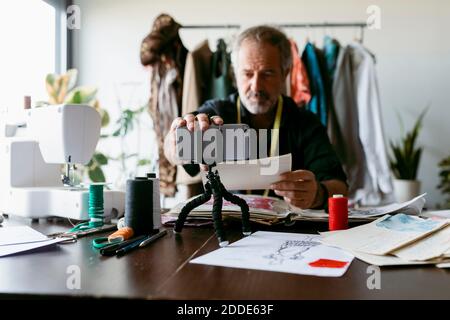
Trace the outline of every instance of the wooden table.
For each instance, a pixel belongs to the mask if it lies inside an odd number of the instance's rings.
[[[188,260],[218,248],[218,243],[212,228],[186,228],[181,235],[175,235],[171,232],[151,245],[133,252],[123,257],[102,257],[91,245],[92,237],[79,239],[77,243],[60,245],[49,248],[7,257],[0,258],[0,296],[4,298],[17,297],[75,297],[159,299],[295,299],[450,299],[450,271],[432,266],[424,267],[399,267],[381,268],[381,289],[368,290],[367,281],[370,275],[367,264],[355,259],[344,276],[340,278],[325,278],[281,273],[190,264]],[[4,225],[28,225],[46,234],[67,230],[68,224],[62,221],[52,221],[42,220],[33,223],[28,220],[11,217],[5,220]],[[264,230],[311,233],[326,229],[326,225],[318,223],[302,222],[293,227],[257,227]],[[81,288],[70,290],[67,285],[69,266],[79,266],[81,278]],[[240,239],[240,223],[229,223],[227,229],[231,242]]]

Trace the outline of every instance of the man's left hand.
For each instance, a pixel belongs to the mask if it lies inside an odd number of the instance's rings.
[[[322,189],[317,181],[313,172],[306,170],[295,170],[297,171],[288,172],[281,175],[281,180],[271,185],[271,189],[273,189],[276,194],[283,197],[285,201],[294,206],[302,209],[306,209],[320,206],[323,201]]]

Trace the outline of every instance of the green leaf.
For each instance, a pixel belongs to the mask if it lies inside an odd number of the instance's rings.
[[[47,84],[52,87],[54,86],[55,80],[55,75],[53,74],[47,74],[46,79],[45,78],[46,84]]]
[[[92,182],[106,182],[104,174],[101,168],[97,166],[95,166],[95,167],[88,170],[88,175]]]
[[[422,148],[418,148],[412,158],[412,162],[411,167],[412,170],[410,178],[411,180],[415,180],[417,176],[417,173],[421,156],[422,152]]]
[[[67,90],[69,91],[73,89],[74,88],[77,81],[78,73],[77,69],[69,69],[66,73],[69,79]]]
[[[141,166],[150,165],[152,163],[151,160],[147,159],[140,159],[137,164],[137,166]]]
[[[56,102],[58,92],[57,77],[57,76],[53,74],[49,74],[46,76],[45,83],[46,90],[49,96],[49,104],[55,104]]]
[[[64,101],[65,103],[80,104],[88,104],[94,99],[95,99],[97,92],[97,88],[93,87],[83,86],[85,87],[78,87],[69,92],[66,97]]]
[[[123,136],[127,135],[134,127],[134,122],[137,122],[136,112],[129,109],[125,109],[122,113],[120,117],[116,122],[117,127],[113,134],[115,137],[120,135]]]
[[[115,137],[119,136],[122,130],[123,129],[119,128],[111,135]]]
[[[103,109],[100,109],[98,110],[101,116],[101,127],[105,127],[109,125],[110,121],[110,117],[108,112],[107,111]]]
[[[402,179],[415,180],[416,178],[422,152],[422,147],[416,147],[417,139],[420,133],[422,126],[423,119],[429,108],[429,106],[423,110],[416,121],[411,131],[404,134],[400,140],[400,144],[394,144],[391,140],[390,145],[393,157],[389,157],[389,161],[392,172],[397,178]],[[403,126],[400,116],[399,118],[402,128]]]
[[[99,165],[106,165],[108,163],[108,159],[107,158],[103,153],[97,152],[93,156],[95,160]]]
[[[65,101],[66,103],[77,104],[81,104],[82,102],[82,96],[80,91],[74,91],[72,96],[71,97],[69,93],[69,97]]]

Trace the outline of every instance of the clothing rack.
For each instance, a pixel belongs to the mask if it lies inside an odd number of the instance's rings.
[[[364,22],[344,23],[330,23],[324,22],[326,23],[313,23],[291,24],[273,24],[276,26],[284,28],[323,28],[328,27],[337,28],[342,27],[346,28],[357,27],[363,28],[368,27],[368,24]],[[237,24],[218,24],[216,25],[182,25],[181,28],[192,29],[214,29],[235,28],[240,28],[241,26]]]
[[[181,28],[186,29],[238,29],[242,26],[239,25],[231,24],[229,25],[182,25]]]
[[[282,28],[308,28],[306,29],[313,28],[360,28],[361,36],[360,40],[362,43],[364,35],[364,29],[370,26],[365,22],[358,22],[336,23],[330,23],[326,22],[324,23],[302,23],[276,24],[273,25]],[[187,29],[239,29],[242,27],[237,24],[218,24],[216,25],[184,25],[180,28]]]

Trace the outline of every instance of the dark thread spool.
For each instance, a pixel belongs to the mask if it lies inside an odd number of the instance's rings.
[[[125,215],[125,225],[132,228],[134,231],[135,235],[150,234],[153,230],[153,182],[145,177],[138,177],[132,180],[127,180],[126,192]]]
[[[348,199],[340,195],[335,195],[328,199],[329,215],[329,231],[340,230],[344,230],[348,228]]]

